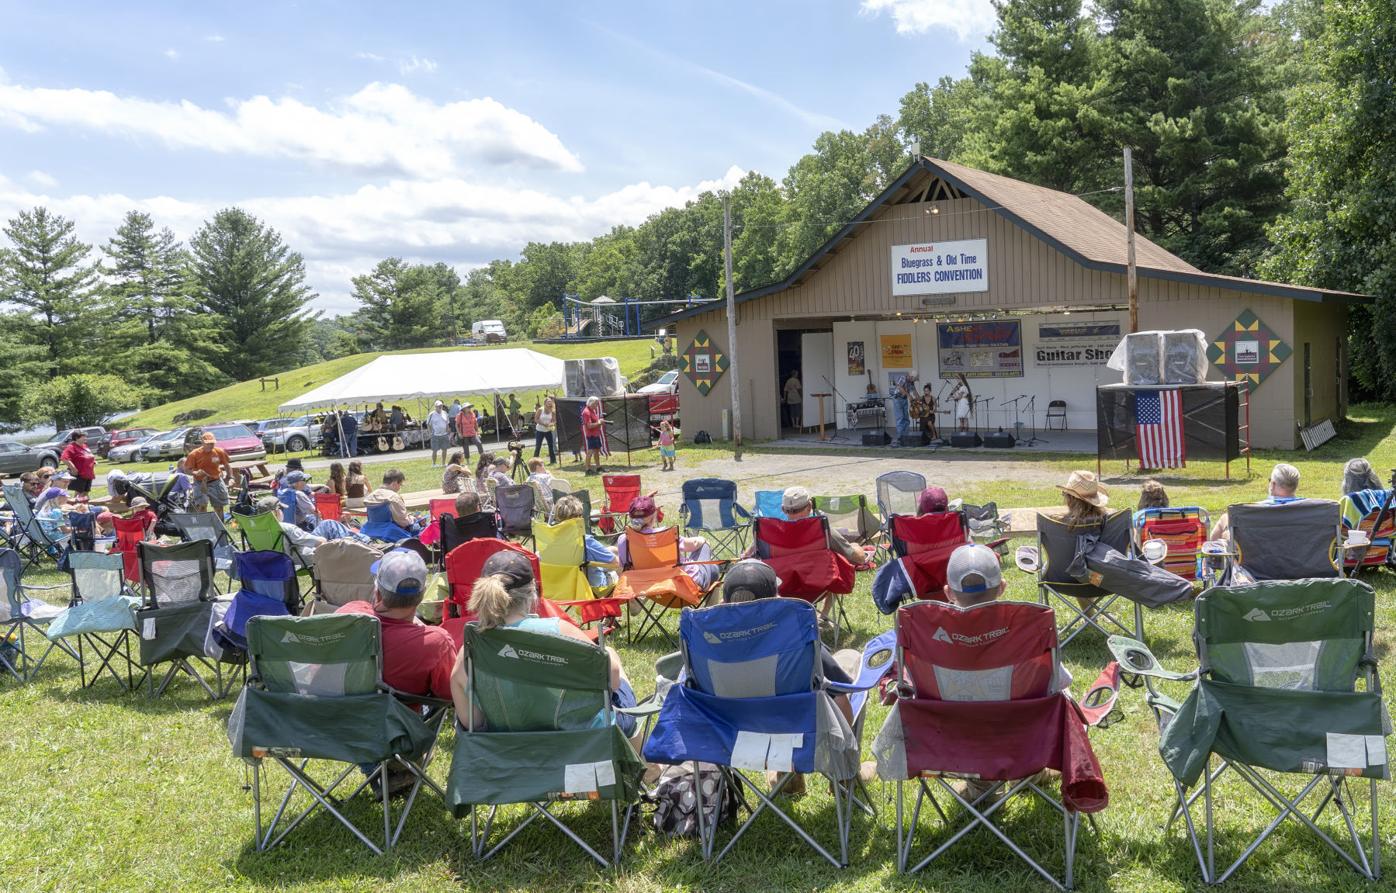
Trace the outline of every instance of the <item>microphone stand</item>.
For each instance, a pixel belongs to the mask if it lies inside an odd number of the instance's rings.
[[[821,375],[821,377],[826,383],[834,397],[832,418],[833,432],[830,436],[827,442],[839,441],[842,440],[837,423],[838,419],[838,401],[842,400],[846,408],[848,403],[836,386],[831,381],[828,376]]]
[[[1032,423],[1032,434],[1030,438],[1024,445],[1030,447],[1039,443],[1050,443],[1050,441],[1038,437],[1038,429],[1035,412],[1035,394],[1029,397],[1028,411]]]

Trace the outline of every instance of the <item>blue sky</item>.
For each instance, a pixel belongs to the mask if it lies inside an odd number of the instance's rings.
[[[266,219],[305,257],[319,307],[333,314],[352,309],[348,279],[387,255],[453,263],[462,273],[494,257],[513,257],[528,239],[585,239],[757,170],[778,178],[825,128],[864,128],[878,113],[895,113],[898,98],[917,81],[960,74],[992,23],[990,0],[852,0],[569,3],[28,3],[0,2],[0,217],[42,203],[76,220],[83,239],[101,243],[128,209],[140,207],[185,238],[214,210],[237,203]]]

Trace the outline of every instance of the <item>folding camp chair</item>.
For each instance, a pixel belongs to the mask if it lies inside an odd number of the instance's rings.
[[[15,530],[11,537],[11,543],[21,554],[25,561],[24,570],[38,566],[45,557],[56,561],[63,550],[64,541],[62,537],[56,537],[46,531],[35,515],[25,495],[21,484],[3,484],[3,490],[7,504],[15,516]]]
[[[683,568],[677,527],[672,526],[647,533],[628,526],[624,532],[629,563],[620,572],[613,596],[637,606],[641,618],[638,631],[631,629],[630,642],[641,640],[650,630],[657,630],[671,645],[677,642],[662,622],[665,611],[699,606],[717,585],[717,580],[705,591]]]
[[[684,665],[683,682],[669,688],[643,752],[648,761],[671,764],[694,762],[699,837],[705,859],[713,858],[718,830],[704,823],[697,763],[716,764],[721,775],[716,795],[720,803],[727,787],[752,794],[759,803],[715,857],[720,862],[765,810],[775,812],[802,840],[835,867],[846,867],[859,764],[859,743],[854,730],[832,700],[834,694],[858,690],[823,679],[816,612],[810,604],[791,599],[775,598],[683,611],[679,626]],[[837,846],[832,852],[775,800],[796,773],[820,772],[829,779],[834,795]],[[779,779],[768,793],[762,774],[754,781],[743,773],[777,771]]]
[[[343,502],[341,496],[337,493],[331,492],[325,493],[317,492],[312,495],[316,514],[320,520],[341,520],[343,516]]]
[[[520,484],[497,487],[495,495],[495,502],[501,537],[515,536],[530,541],[533,536],[532,526],[534,517],[535,495],[534,489],[527,485]]]
[[[1141,552],[1144,542],[1157,541],[1164,543],[1166,551],[1158,565],[1190,582],[1202,578],[1202,545],[1207,540],[1210,528],[1210,518],[1204,508],[1190,506],[1185,507],[1151,508],[1136,511],[1133,516],[1134,543],[1136,552]]]
[[[458,518],[449,512],[442,515],[439,521],[441,548],[444,556],[462,544],[473,539],[494,538],[498,536],[497,519],[493,513],[482,511]]]
[[[473,624],[464,630],[464,651],[468,680],[469,715],[458,718],[465,730],[457,730],[448,788],[448,802],[457,817],[469,815],[472,852],[480,860],[489,859],[540,817],[551,823],[604,868],[619,863],[634,806],[639,798],[643,765],[623,733],[613,722],[609,656],[602,641],[594,645],[569,638],[510,628],[481,629]],[[603,854],[563,820],[559,806],[567,801],[603,802],[609,806],[610,844]],[[529,816],[491,845],[491,834],[502,805],[528,804]],[[482,821],[476,810],[488,810]]]
[[[398,525],[394,520],[391,506],[387,501],[365,505],[366,517],[365,523],[360,527],[360,534],[371,538],[391,543],[410,537],[412,533]]]
[[[351,613],[313,617],[257,616],[246,625],[251,674],[229,718],[228,733],[234,755],[251,763],[256,850],[264,851],[277,845],[318,809],[329,813],[376,855],[395,846],[423,785],[444,796],[444,792],[425,772],[446,711],[447,702],[395,692],[382,682],[381,630],[376,615]],[[263,764],[267,759],[282,767],[292,779],[269,824],[263,828],[261,795]],[[348,801],[375,785],[374,798],[382,802],[382,844],[354,823]],[[390,768],[411,772],[412,784],[394,822],[388,781]],[[309,768],[312,760],[342,764],[322,783]],[[289,817],[298,789],[308,795],[310,801],[294,818]],[[345,796],[335,795],[342,785],[353,789]],[[358,767],[372,765],[365,776]]]
[[[249,619],[258,616],[281,616],[299,614],[303,607],[295,569],[290,557],[283,552],[266,550],[239,553],[237,557],[237,575],[241,589],[234,594],[224,617],[214,626],[214,637],[231,662],[243,662],[247,648],[246,629]]]
[[[1380,877],[1380,837],[1376,781],[1389,778],[1385,736],[1390,733],[1373,644],[1375,598],[1372,589],[1358,580],[1310,579],[1210,588],[1195,600],[1195,638],[1199,668],[1188,673],[1167,672],[1141,642],[1115,636],[1109,646],[1127,672],[1140,674],[1148,684],[1148,702],[1159,721],[1163,762],[1173,776],[1176,800],[1168,826],[1181,815],[1205,883],[1220,883],[1231,877],[1286,818],[1303,826],[1367,880]],[[1278,814],[1220,874],[1215,860],[1217,811],[1212,788],[1228,770],[1257,791]],[[1371,843],[1363,844],[1354,789],[1368,787]],[[1193,688],[1182,704],[1157,690],[1155,681],[1193,681]],[[1281,791],[1284,781],[1267,777],[1269,771],[1308,778],[1293,796]],[[1350,853],[1319,822],[1331,804],[1342,819],[1325,823],[1352,844]],[[1199,796],[1204,800],[1205,847],[1200,841],[1192,809]]]
[[[755,528],[755,555],[774,568],[781,582],[779,594],[812,602],[825,600],[825,613],[833,615],[833,638],[835,645],[840,641],[842,629],[852,628],[841,597],[852,592],[854,585],[854,569],[846,558],[832,549],[829,544],[829,523],[827,518],[817,516],[790,521],[768,518],[757,518]]]
[[[59,648],[76,660],[79,656],[62,640],[52,640],[47,637],[47,629],[52,621],[64,613],[63,609],[38,599],[27,597],[30,590],[56,589],[60,586],[38,587],[26,586],[23,582],[23,561],[16,549],[0,549],[0,582],[5,588],[5,599],[0,602],[0,668],[20,682],[28,682],[33,678],[54,648]],[[43,651],[36,659],[31,653],[30,648],[37,649],[36,637],[43,645]]]
[[[754,492],[754,512],[756,518],[774,518],[782,520],[789,520],[783,509],[783,491],[777,490],[759,490]]]
[[[204,539],[192,542],[168,545],[140,542],[138,552],[144,586],[143,604],[136,614],[136,626],[139,633],[139,661],[150,675],[149,697],[160,697],[179,673],[187,675],[214,700],[224,694],[221,663],[206,657],[204,645],[213,616],[213,602],[216,596],[213,584],[215,571],[211,544]],[[158,682],[153,668],[165,663],[170,665]],[[212,684],[200,671],[214,676]]]
[[[1352,536],[1352,531],[1361,531],[1369,543],[1366,549],[1344,549],[1344,569],[1350,573],[1358,567],[1367,568],[1389,566],[1392,556],[1392,543],[1396,536],[1396,511],[1388,503],[1391,499],[1390,490],[1369,489],[1355,492],[1342,497],[1339,504],[1342,517],[1342,531],[1345,542]],[[1382,510],[1384,505],[1388,506],[1384,516]],[[1379,516],[1382,524],[1376,528]]]
[[[437,521],[443,514],[455,512],[455,496],[447,497],[433,497],[428,500],[429,521]]]
[[[818,512],[829,519],[831,527],[840,531],[848,541],[860,544],[873,544],[877,539],[882,524],[869,506],[865,496],[858,494],[842,496],[814,496],[814,505]]]
[[[481,538],[466,542],[447,553],[444,562],[448,589],[440,625],[449,632],[458,644],[463,642],[465,626],[476,617],[468,610],[471,590],[486,560],[497,551],[510,550],[527,557],[531,564],[536,580],[543,580],[538,555],[514,543],[494,538]],[[564,610],[546,596],[544,591],[539,593],[545,597],[538,600],[539,616],[554,617],[572,622]]]
[[[139,554],[139,546],[145,540],[146,530],[144,522],[139,518],[118,518],[113,521],[115,536],[115,542],[109,550],[111,554],[120,554],[123,559],[123,572],[128,583],[138,585],[142,583],[142,575]]]
[[[1108,716],[1118,690],[1118,673],[1112,665],[1093,688],[1094,711],[1087,712],[1064,692],[1054,615],[1050,606],[993,600],[967,609],[943,602],[922,601],[901,606],[896,613],[896,700],[873,744],[880,778],[897,781],[898,869],[912,874],[930,864],[976,827],[983,826],[1057,889],[1071,889],[1080,813],[1097,813],[1109,802],[1104,780],[1087,736],[1087,726]],[[1008,830],[992,820],[1016,793],[1031,792],[1061,814],[1064,824],[1064,871],[1060,880],[1009,836]],[[911,859],[922,806],[929,803],[949,831],[951,820],[934,795],[937,788],[964,809],[969,820],[917,862]],[[1061,771],[1061,799],[1051,796],[1038,773],[1047,768]],[[958,791],[946,777],[977,779],[977,788]],[[912,783],[916,796],[908,817],[905,802],[905,784]]]
[[[631,503],[642,494],[642,482],[639,474],[604,474],[602,478],[605,497],[603,506],[597,524],[599,531],[604,535],[618,536],[624,531],[628,522],[628,513]],[[659,521],[663,520],[662,510],[659,515]]]
[[[564,602],[591,599],[593,595],[586,573],[585,527],[582,518],[573,518],[553,524],[539,521],[534,522],[535,545],[541,572],[541,587],[549,599]]]
[[[304,578],[309,589],[313,584],[310,558],[285,535],[278,517],[274,512],[263,512],[247,515],[234,512],[232,517],[242,537],[244,550],[262,552],[280,552],[290,558],[297,574]]]
[[[1087,579],[1083,581],[1071,573],[1080,537],[1093,537],[1124,555],[1130,554],[1132,525],[1130,511],[1118,511],[1097,522],[1077,526],[1042,514],[1037,515],[1037,565],[1035,570],[1041,605],[1069,609],[1068,620],[1059,623],[1057,634],[1060,646],[1064,647],[1086,629],[1095,629],[1105,636],[1120,633],[1138,638],[1143,638],[1143,611],[1141,602],[1133,601],[1133,625],[1120,617],[1117,607],[1127,600],[1124,594],[1109,592]],[[1091,599],[1084,606],[1076,599]]]
[[[534,492],[534,512],[535,516],[545,521],[552,521],[553,494],[551,489],[543,486],[542,482],[536,479],[525,480],[525,485],[530,487]]]
[[[371,567],[382,555],[378,550],[357,541],[342,538],[328,541],[316,549],[312,558],[312,568],[316,581],[316,596],[306,604],[304,611],[307,615],[330,613],[352,601],[374,601],[374,577]]]
[[[125,581],[123,555],[93,552],[72,552],[66,557],[72,584],[72,604],[50,623],[47,635],[55,641],[71,636],[77,636],[77,656],[82,687],[90,687],[106,672],[124,688],[133,691],[144,679],[144,671],[136,675],[139,668],[131,654],[129,637],[136,629],[135,612],[140,603]],[[92,652],[97,663],[96,669],[88,676],[88,651]]]
[[[979,505],[960,502],[959,508],[965,515],[971,537],[975,539],[986,540],[988,545],[1001,552],[1005,551],[999,542],[1008,536],[1008,524],[1001,516],[996,502],[991,501]],[[952,502],[951,509],[956,508]]]
[[[1294,580],[1343,576],[1339,556],[1341,549],[1341,511],[1338,503],[1328,500],[1303,499],[1285,503],[1232,505],[1228,508],[1229,562],[1222,582],[1231,585],[1270,580]]]
[[[218,513],[209,512],[172,512],[167,519],[178,529],[182,540],[186,542],[205,540],[211,544],[216,569],[231,575],[235,566],[234,560],[237,550],[228,531]]]
[[[879,568],[873,584],[874,602],[884,614],[891,614],[901,602],[920,599],[943,600],[947,563],[954,549],[971,541],[964,512],[947,511],[916,516],[893,515],[890,519],[891,553],[896,559]]]
[[[751,514],[737,502],[737,487],[734,481],[713,478],[686,480],[682,486],[682,502],[680,514],[685,533],[700,533],[708,540],[715,556],[735,559],[744,551],[751,524]]]
[[[884,522],[893,515],[913,515],[917,513],[920,493],[927,487],[926,478],[921,473],[906,471],[895,471],[879,475],[875,481],[876,495],[878,508]]]

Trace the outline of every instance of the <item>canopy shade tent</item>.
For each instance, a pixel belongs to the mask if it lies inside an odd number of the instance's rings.
[[[516,349],[479,349],[429,353],[384,355],[279,407],[280,412],[287,413],[392,400],[403,400],[556,389],[561,390],[564,372],[564,361],[531,350]]]

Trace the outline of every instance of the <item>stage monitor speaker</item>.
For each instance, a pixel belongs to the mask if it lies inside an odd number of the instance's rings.
[[[890,435],[885,432],[870,432],[862,434],[862,444],[865,446],[885,446],[890,444],[891,440]]]
[[[1011,448],[1015,446],[1015,438],[1011,433],[1000,431],[999,432],[991,433],[984,436],[984,446],[996,448]]]
[[[954,432],[950,438],[950,446],[956,448],[973,448],[983,446],[983,441],[977,432]]]

